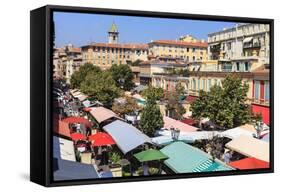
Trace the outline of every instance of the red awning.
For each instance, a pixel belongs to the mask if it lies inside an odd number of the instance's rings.
[[[90,122],[86,119],[82,117],[78,117],[72,116],[74,117],[68,117],[62,120],[64,122],[66,122],[72,124],[74,123],[85,124],[85,125],[90,127],[91,126],[91,122]]]
[[[196,123],[196,121],[192,119],[184,119],[180,121],[182,122],[189,125],[195,125]]]
[[[269,168],[269,163],[255,158],[246,158],[241,160],[235,161],[234,161],[228,164],[229,165],[232,167],[236,168],[240,170],[251,169],[256,169]]]
[[[71,136],[72,140],[75,141],[82,140],[86,140],[86,138],[83,134],[79,133],[72,133]]]
[[[53,129],[54,133],[59,134],[57,135],[64,136],[69,138],[71,137],[70,134],[69,124],[65,122],[59,120],[55,120],[53,124]]]
[[[89,141],[92,141],[93,144],[91,145],[96,146],[102,146],[111,145],[115,144],[115,142],[112,137],[108,134],[103,132],[100,132],[93,135],[90,135],[88,138]]]
[[[198,97],[194,96],[189,95],[186,100],[191,103],[195,101],[197,98]]]

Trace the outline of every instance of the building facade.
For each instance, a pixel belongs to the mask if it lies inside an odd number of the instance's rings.
[[[241,72],[248,71],[252,71],[256,69],[265,64],[269,64],[270,48],[270,36],[269,25],[263,24],[241,24],[234,27],[213,33],[208,35],[208,55],[209,59],[214,60],[219,60],[220,70],[228,72],[233,71]]]
[[[201,41],[197,40],[191,36],[185,36],[183,37],[182,37],[178,40],[156,40],[149,43],[149,53],[150,57],[160,57],[158,56],[170,57],[184,60],[185,62],[196,61],[206,60],[208,56],[207,53],[207,43],[201,40]]]
[[[70,44],[62,48],[57,48],[54,50],[53,63],[53,72],[54,78],[61,79],[65,79],[67,83],[70,83],[70,79],[72,74],[76,71],[78,71],[80,67],[82,64],[82,60],[81,49],[74,46]]]
[[[186,63],[181,60],[178,60],[174,58],[168,57],[158,57],[155,59],[144,62],[141,63],[139,67],[140,69],[140,84],[144,85],[148,85],[150,84],[155,87],[160,87],[164,89],[164,91],[174,91],[177,83],[181,83],[183,87],[184,87],[186,91],[188,88],[188,80],[187,73],[188,67]]]
[[[252,102],[251,107],[252,105],[252,110],[254,113],[258,113],[262,115],[263,122],[264,122],[269,125],[270,121],[270,85],[269,76],[270,78],[269,71],[269,67],[268,65],[264,65],[258,69],[253,72],[253,78],[252,87],[253,85],[252,94]]]
[[[103,69],[110,68],[114,64],[131,64],[137,60],[146,61],[148,54],[148,44],[123,44],[119,43],[119,33],[116,25],[113,23],[111,27],[108,32],[108,43],[92,43],[88,45],[82,46],[82,53],[83,63],[91,63]]]
[[[270,51],[269,25],[259,24],[243,24],[217,32],[208,35],[208,54],[209,60],[198,62],[189,62],[189,84],[188,91],[189,97],[197,97],[200,90],[209,91],[212,86],[217,85],[221,86],[224,79],[229,73],[234,73],[241,77],[243,82],[249,86],[249,90],[247,94],[249,104],[251,104],[252,112],[261,114],[264,122],[269,124],[269,97],[269,66]]]

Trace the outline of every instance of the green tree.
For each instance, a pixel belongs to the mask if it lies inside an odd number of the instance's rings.
[[[134,85],[133,80],[134,76],[132,71],[128,65],[118,65],[114,64],[114,66],[113,64],[109,70],[111,73],[116,85],[120,88],[124,90],[130,90]]]
[[[161,100],[159,99],[163,98],[164,94],[164,90],[162,88],[152,87],[150,84],[149,87],[142,92],[142,96],[146,98],[147,100],[151,99],[149,100]]]
[[[128,114],[137,110],[140,110],[141,109],[139,105],[137,104],[136,100],[130,97],[126,97],[126,101],[123,103],[115,102],[112,107],[112,109],[115,113],[120,115],[120,116],[124,118],[124,115],[127,114]]]
[[[167,102],[166,109],[168,112],[168,116],[174,119],[180,120],[183,118],[182,116],[186,111],[182,104],[181,97],[184,93],[184,87],[179,83],[177,83],[175,91],[171,92],[166,96]]]
[[[85,64],[81,66],[79,70],[73,73],[70,80],[71,86],[73,88],[80,88],[81,84],[85,79],[88,73],[93,72],[97,73],[101,72],[101,69],[99,67],[92,65],[94,64],[89,63],[85,63]]]
[[[138,59],[130,64],[132,65],[130,66],[139,66],[140,63],[143,62],[142,60]]]
[[[119,97],[121,93],[121,91],[115,84],[110,72],[106,71],[103,71],[99,73],[94,72],[90,72],[86,77],[84,81],[81,84],[81,91],[89,96],[91,99],[100,101],[101,102],[106,106],[111,107],[115,98]]]
[[[144,108],[141,113],[141,117],[140,121],[139,126],[143,132],[149,136],[153,136],[155,132],[155,130],[162,128],[164,124],[162,114],[161,114],[159,106],[156,104],[155,100],[151,100],[149,99],[146,104]]]
[[[225,129],[231,128],[250,122],[251,118],[251,112],[250,107],[247,103],[247,94],[249,87],[248,85],[243,83],[241,78],[235,74],[229,74],[222,82],[222,87],[216,85],[212,87],[208,93],[201,91],[198,98],[191,105],[192,116],[197,119],[199,119],[203,117],[207,117],[220,128]]]

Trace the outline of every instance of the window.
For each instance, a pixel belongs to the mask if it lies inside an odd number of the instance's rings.
[[[192,52],[195,52],[195,48],[194,49],[193,47]]]
[[[189,52],[189,48],[187,48],[186,51]]]
[[[232,64],[230,63],[226,63],[222,65],[222,71],[227,72],[231,72],[232,70]]]
[[[211,83],[212,83],[211,79],[208,79],[207,91],[210,91],[211,85],[212,87]]]
[[[254,98],[255,100],[259,100],[260,96],[260,81],[254,81]]]
[[[240,69],[239,62],[236,62],[236,71],[239,71]]]
[[[249,63],[247,62],[245,62],[245,70],[246,72],[249,71]]]
[[[195,61],[195,56],[193,56],[193,61]]]
[[[193,90],[196,90],[196,81],[197,80],[193,79]]]
[[[265,81],[264,88],[264,97],[265,101],[269,101],[270,96],[269,89],[269,82],[267,81]]]
[[[214,85],[218,85],[218,82],[216,78],[214,81]]]
[[[204,78],[203,81],[202,89],[205,90],[205,88],[206,80]]]
[[[200,79],[198,79],[198,85],[197,89],[200,90]]]

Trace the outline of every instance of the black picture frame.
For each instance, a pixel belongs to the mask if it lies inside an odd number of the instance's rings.
[[[274,20],[270,19],[238,17],[193,14],[179,13],[157,12],[129,10],[107,9],[97,8],[47,5],[46,6],[30,11],[30,46],[31,44],[30,55],[31,62],[30,71],[30,123],[30,180],[41,185],[51,187],[56,186],[75,185],[88,184],[109,183],[158,180],[167,179],[195,178],[200,177],[239,175],[265,173],[274,173]],[[52,62],[53,44],[52,40],[54,23],[53,22],[53,11],[104,14],[149,17],[186,19],[212,21],[227,21],[249,23],[261,23],[270,25],[270,114],[270,168],[266,169],[212,172],[204,173],[191,173],[171,175],[127,177],[118,178],[63,181],[53,181],[52,176],[52,115],[51,95],[52,83]]]

